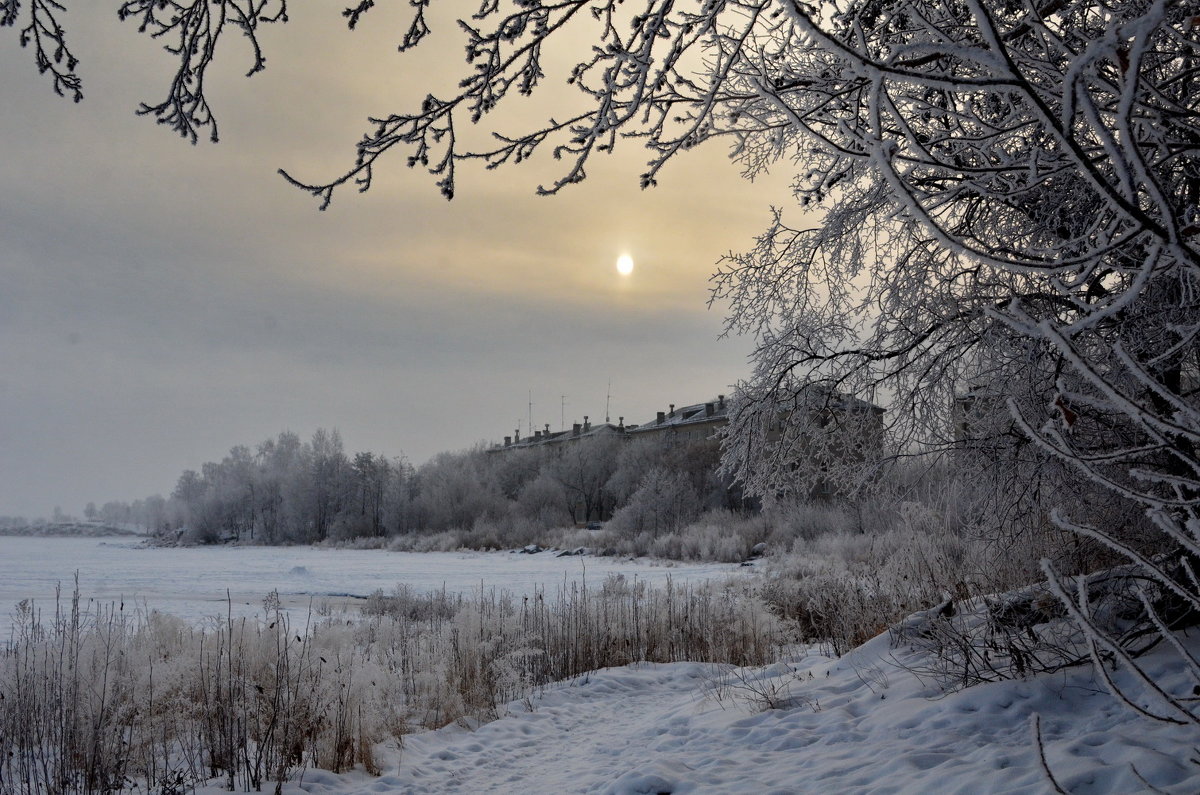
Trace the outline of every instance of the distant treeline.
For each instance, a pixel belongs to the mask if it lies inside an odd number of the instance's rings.
[[[98,521],[82,522],[68,518],[64,518],[60,515],[55,520],[39,519],[30,520],[23,517],[0,516],[0,535],[39,536],[102,536],[135,535],[137,530],[127,525]]]
[[[663,439],[586,438],[559,445],[441,453],[417,469],[404,459],[368,452],[347,455],[338,432],[319,429],[307,443],[294,433],[285,432],[254,447],[235,446],[224,459],[182,473],[170,497],[153,496],[130,503],[110,502],[99,508],[89,504],[88,517],[137,527],[192,543],[234,541],[274,544],[428,535],[456,532],[490,540],[499,545],[535,541],[542,530],[603,521],[609,531],[628,536],[669,534],[678,531],[709,509],[741,510],[741,500],[718,474],[719,448],[717,441],[678,441]]]

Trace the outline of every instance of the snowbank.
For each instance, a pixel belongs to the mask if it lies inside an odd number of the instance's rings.
[[[282,788],[284,793],[522,793],[577,792],[600,793],[1006,793],[1051,791],[1032,738],[1031,716],[1040,714],[1048,762],[1060,784],[1070,792],[1097,795],[1145,791],[1152,787],[1179,793],[1200,791],[1200,766],[1190,763],[1197,739],[1139,718],[1102,690],[1087,667],[1018,681],[984,684],[949,694],[907,672],[927,662],[917,650],[893,649],[884,634],[836,661],[811,651],[766,669],[726,669],[694,663],[646,664],[603,670],[551,687],[537,697],[510,705],[506,716],[471,731],[455,726],[407,738],[404,749],[381,749],[382,777],[310,771]],[[1167,653],[1147,657],[1148,670],[1168,689],[1190,693],[1194,684]]]

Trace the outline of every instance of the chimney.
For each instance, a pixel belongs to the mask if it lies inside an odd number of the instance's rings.
[[[705,404],[705,417],[712,417],[714,413],[714,404],[710,402]]]
[[[657,412],[657,424],[663,424],[665,421],[665,416],[664,412],[659,411],[661,412]]]
[[[507,436],[505,437],[504,438],[504,446],[510,446],[512,443],[512,438],[511,436]]]
[[[550,427],[549,423],[546,423],[544,427],[544,435],[548,437],[550,434]]]
[[[538,430],[534,431],[534,439],[536,440],[540,440],[542,436],[542,431]]]
[[[620,416],[619,419],[619,426],[618,426],[620,430],[624,430],[624,427],[623,416]]]
[[[515,430],[514,441],[514,443],[519,443],[520,441],[520,437],[519,428]]]
[[[675,404],[669,404],[670,412],[670,416],[674,417],[675,411]]]
[[[590,424],[588,415],[584,415],[583,429],[585,432],[590,431]]]
[[[722,394],[718,396],[719,400],[719,404],[718,405],[719,409],[724,410],[725,408],[725,395]]]
[[[581,423],[574,423],[573,428],[572,435],[576,436],[580,435],[581,429]]]

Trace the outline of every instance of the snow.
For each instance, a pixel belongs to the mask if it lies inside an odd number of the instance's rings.
[[[383,776],[310,770],[283,786],[283,793],[523,793],[576,792],[633,795],[637,793],[1021,793],[1053,791],[1037,759],[1030,716],[1040,714],[1048,761],[1059,783],[1070,793],[1097,795],[1146,791],[1149,785],[1170,793],[1200,792],[1200,766],[1188,763],[1197,738],[1138,717],[1097,686],[1089,669],[983,685],[948,694],[930,682],[922,682],[902,667],[920,662],[918,652],[891,648],[886,633],[837,661],[812,650],[769,668],[736,670],[696,663],[647,664],[603,670],[551,687],[526,702],[512,703],[503,718],[471,730],[456,726],[407,738],[403,749],[382,750]],[[1193,684],[1165,652],[1148,663],[1169,689],[1190,692]],[[783,708],[766,708],[759,694],[773,691],[786,702]],[[210,786],[202,795],[223,791]]]
[[[120,539],[70,538],[39,538],[0,536],[0,640],[9,637],[12,606],[29,597],[51,614],[58,584],[69,598],[75,572],[79,573],[80,594],[85,601],[124,604],[126,609],[158,609],[193,623],[212,616],[260,614],[264,596],[277,589],[285,605],[302,617],[311,602],[344,605],[380,589],[389,591],[400,582],[422,592],[441,591],[466,594],[481,587],[505,589],[516,594],[529,594],[542,587],[550,594],[565,581],[601,582],[610,574],[619,572],[657,586],[669,577],[678,583],[745,575],[735,564],[669,564],[583,556],[558,557],[550,551],[530,555],[495,552],[416,553],[303,547],[230,546],[155,548]]]
[[[1031,723],[1039,715],[1047,760],[1061,787],[1077,795],[1107,795],[1146,791],[1200,793],[1200,764],[1191,762],[1200,741],[1195,730],[1147,721],[1104,691],[1089,667],[950,691],[911,672],[932,669],[928,651],[894,646],[887,632],[837,660],[808,647],[765,669],[741,669],[700,663],[644,664],[602,670],[553,685],[502,709],[498,720],[469,727],[455,725],[405,737],[403,746],[381,744],[374,755],[384,774],[303,769],[281,787],[289,795],[365,795],[372,793],[811,793],[1039,793],[1053,790],[1039,762]],[[209,600],[228,588],[242,595],[273,588],[366,593],[402,580],[415,586],[464,590],[493,585],[518,590],[538,581],[551,586],[586,570],[589,578],[617,570],[653,581],[724,576],[738,571],[732,565],[661,567],[602,559],[509,554],[412,554],[297,548],[144,549],[91,539],[2,539],[0,543],[0,590],[6,600],[32,586],[45,590],[78,566],[84,593],[135,593],[149,605],[175,610],[199,598],[202,610],[224,611]],[[1178,655],[1165,644],[1142,660],[1148,674],[1166,691],[1187,700],[1198,685]],[[1126,670],[1113,677],[1133,694],[1138,686]],[[1192,654],[1200,653],[1200,634],[1181,639]],[[226,790],[215,780],[199,794],[215,795]]]

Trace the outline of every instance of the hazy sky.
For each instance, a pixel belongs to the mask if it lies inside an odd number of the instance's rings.
[[[422,462],[434,453],[500,439],[525,421],[530,389],[535,427],[560,425],[560,396],[566,394],[566,422],[602,419],[611,378],[611,415],[640,423],[667,405],[704,401],[748,374],[749,340],[719,340],[725,308],[706,309],[708,277],[722,253],[745,248],[769,220],[769,206],[787,201],[784,179],[746,183],[718,146],[687,155],[663,172],[658,189],[639,192],[636,177],[646,157],[635,145],[591,165],[587,182],[552,199],[534,196],[535,186],[553,176],[546,162],[500,172],[461,171],[458,199],[443,201],[426,173],[405,169],[402,154],[384,162],[370,194],[341,193],[327,212],[276,176],[279,166],[308,179],[330,178],[350,163],[367,116],[399,109],[462,68],[457,38],[436,51],[396,54],[399,19],[378,8],[367,28],[349,34],[341,25],[342,2],[293,4],[290,23],[264,34],[269,69],[245,81],[248,54],[231,36],[209,90],[221,124],[222,143],[192,146],[134,111],[139,101],[162,97],[172,62],[132,24],[117,23],[115,2],[75,3],[65,18],[83,72],[86,99],[77,105],[55,96],[10,27],[0,33],[0,514],[48,515],[55,505],[78,515],[86,503],[170,493],[180,472],[288,429],[306,438],[318,427],[339,428],[348,451],[370,450]],[[614,261],[625,252],[637,262],[632,277],[618,276]],[[542,99],[521,109],[539,119],[554,102]]]

